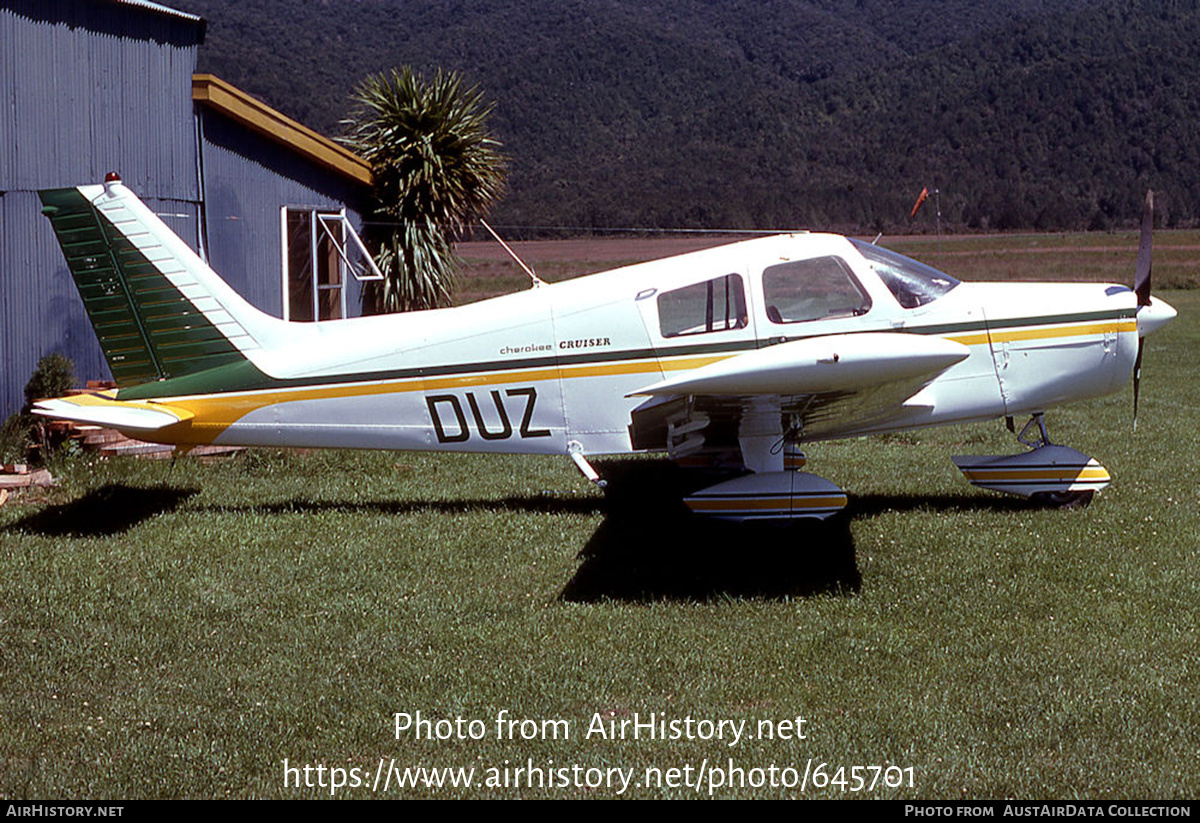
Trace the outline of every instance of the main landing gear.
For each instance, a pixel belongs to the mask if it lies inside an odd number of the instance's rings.
[[[1111,477],[1105,468],[1092,458],[1068,447],[1054,444],[1050,441],[1042,413],[1035,413],[1017,436],[1018,441],[1032,449],[1022,454],[1003,456],[954,456],[953,460],[968,481],[978,487],[1025,496],[1036,504],[1060,508],[1079,508],[1089,505],[1095,492],[1109,485]]]
[[[780,426],[781,412],[777,401],[759,400],[746,410],[739,424],[738,441],[743,464],[751,473],[702,489],[684,498],[684,502],[693,512],[716,518],[741,522],[752,521],[789,522],[807,518],[823,520],[842,510],[847,505],[847,496],[844,490],[822,477],[800,470],[806,462],[798,444],[801,427],[798,417],[785,427]]]

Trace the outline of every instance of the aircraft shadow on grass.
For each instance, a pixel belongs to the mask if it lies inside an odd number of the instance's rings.
[[[618,460],[600,464],[609,483],[604,498],[546,493],[493,498],[440,501],[355,501],[294,499],[234,507],[201,507],[224,512],[250,511],[271,514],[334,512],[400,515],[432,510],[452,515],[494,511],[518,511],[549,514],[604,514],[604,518],[579,553],[580,566],[559,595],[567,602],[689,600],[733,597],[776,599],[825,593],[854,594],[862,587],[851,526],[854,519],[895,511],[1015,511],[1029,508],[1026,501],[968,493],[960,495],[877,495],[852,498],[847,509],[826,521],[800,520],[787,525],[727,522],[693,515],[681,502],[682,496],[713,481],[712,474],[680,470],[670,461]],[[201,490],[167,485],[154,487],[107,484],[67,503],[51,506],[15,521],[4,530],[53,537],[104,537],[124,533],[148,519],[178,509]]]
[[[592,514],[602,509],[602,501],[589,497],[568,497],[548,492],[539,494],[514,495],[503,498],[463,499],[436,501],[410,501],[372,500],[351,502],[333,499],[319,500],[295,498],[268,503],[233,506],[210,505],[201,508],[206,511],[226,513],[253,513],[279,515],[283,514],[337,512],[349,514],[378,514],[399,516],[424,512],[436,512],[450,515],[507,511],[552,514]]]
[[[150,518],[176,510],[201,490],[195,488],[130,486],[123,484],[106,484],[69,503],[53,505],[23,517],[4,528],[4,532],[33,534],[48,537],[103,537],[124,533]],[[228,513],[255,513],[274,514],[336,512],[402,515],[426,511],[435,511],[448,514],[464,514],[483,511],[521,511],[550,514],[593,513],[601,509],[603,502],[591,497],[572,498],[546,493],[497,499],[469,499],[445,501],[377,501],[351,502],[332,500],[291,499],[262,504],[236,506],[200,506],[195,510]]]
[[[851,499],[847,509],[824,521],[802,520],[783,525],[768,523],[735,523],[695,516],[679,501],[685,495],[714,481],[703,472],[683,472],[667,461],[613,461],[603,465],[601,472],[609,481],[605,503],[605,518],[579,554],[581,565],[559,597],[568,602],[588,602],[610,599],[641,602],[741,597],[773,599],[820,594],[855,594],[862,584],[851,527],[853,520],[893,511],[1015,511],[1030,508],[1027,501],[967,493],[960,495],[875,495]]]
[[[784,527],[765,523],[734,523],[693,515],[680,500],[684,495],[713,481],[707,472],[683,471],[665,461],[610,461],[596,465],[607,481],[604,519],[578,555],[582,563],[559,597],[567,602],[701,600],[724,597],[781,598],[828,592],[856,592],[861,584],[848,520],[843,514],[822,522],[805,520]]]
[[[23,517],[6,527],[6,532],[21,532],[50,537],[102,537],[120,534],[155,516],[175,510],[201,490],[193,488],[183,488],[171,486],[137,487],[120,484],[108,484],[92,490],[83,496],[68,503],[52,505]]]

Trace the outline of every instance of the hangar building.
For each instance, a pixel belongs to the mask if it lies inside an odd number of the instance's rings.
[[[366,162],[215,76],[195,74],[197,53],[206,31],[201,17],[144,0],[0,0],[0,355],[0,418],[21,409],[24,386],[41,356],[58,351],[74,360],[78,379],[108,379],[108,370],[37,194],[38,190],[101,182],[113,171],[235,289],[260,309],[285,319],[307,321],[360,314],[361,285],[337,247],[350,241],[369,205],[371,174]]]

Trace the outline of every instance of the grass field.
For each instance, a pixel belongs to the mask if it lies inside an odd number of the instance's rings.
[[[846,513],[828,527],[780,530],[696,523],[678,510],[675,472],[658,460],[617,460],[603,466],[614,482],[607,500],[585,483],[567,460],[476,456],[252,451],[221,463],[73,459],[54,466],[62,482],[53,491],[14,497],[0,512],[0,798],[329,797],[329,788],[285,786],[285,766],[359,767],[371,783],[381,761],[399,768],[474,768],[477,783],[499,768],[633,770],[627,797],[693,796],[693,789],[664,785],[672,768],[691,781],[714,765],[749,783],[810,773],[805,788],[725,786],[714,794],[733,797],[1186,798],[1200,794],[1200,536],[1199,401],[1200,291],[1166,293],[1181,318],[1149,341],[1138,432],[1130,432],[1131,392],[1056,411],[1048,419],[1054,438],[1100,458],[1116,479],[1085,511],[1047,511],[967,486],[949,460],[950,454],[1018,451],[1000,422],[813,446],[809,466],[851,492]],[[741,740],[610,740],[585,734],[593,720],[645,721],[650,713],[666,719],[746,722]],[[337,797],[611,797],[615,787],[395,787],[385,791],[345,787]],[[428,719],[482,721],[483,739],[426,740],[395,731],[396,712]],[[508,718],[567,723],[536,726],[536,739],[497,739],[495,718],[506,709]],[[881,767],[905,785],[853,792],[854,766]],[[760,723],[804,718],[805,739],[765,739]]]

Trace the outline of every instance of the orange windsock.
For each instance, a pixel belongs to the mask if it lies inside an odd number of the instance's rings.
[[[918,197],[910,213],[910,219],[914,218],[921,205],[925,202],[928,196],[928,188],[924,187]]]

